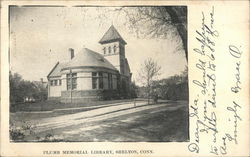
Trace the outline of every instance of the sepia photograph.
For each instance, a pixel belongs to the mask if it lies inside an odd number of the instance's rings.
[[[188,83],[187,6],[86,6],[82,5],[70,6],[21,6],[9,5],[9,87],[10,91],[9,98],[9,142],[186,142],[190,141],[189,132],[189,88]]]

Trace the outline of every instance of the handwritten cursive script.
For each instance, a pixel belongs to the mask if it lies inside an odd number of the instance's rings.
[[[216,94],[217,96],[216,89],[217,85],[216,84],[216,66],[215,62],[216,58],[216,40],[219,36],[219,32],[215,26],[215,11],[213,6],[210,13],[209,11],[208,17],[203,11],[201,14],[202,18],[201,21],[201,25],[200,29],[196,30],[196,40],[199,46],[193,49],[194,53],[198,55],[198,59],[195,65],[197,71],[196,72],[198,77],[192,81],[195,86],[198,87],[199,91],[195,100],[190,109],[190,118],[195,121],[196,126],[194,134],[195,139],[188,147],[189,151],[199,153],[200,148],[199,143],[200,145],[200,138],[201,134],[205,134],[211,139],[212,143],[216,143],[218,131],[217,126],[217,116],[215,111],[216,107]]]

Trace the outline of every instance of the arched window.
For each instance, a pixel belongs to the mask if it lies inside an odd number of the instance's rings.
[[[106,54],[106,47],[103,48],[103,53]]]
[[[115,44],[113,48],[114,49],[114,53],[116,53],[117,47]]]
[[[111,47],[109,45],[109,50],[108,50],[110,54],[111,52]]]

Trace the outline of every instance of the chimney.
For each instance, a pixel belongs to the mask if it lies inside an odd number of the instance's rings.
[[[40,78],[41,83],[43,83],[43,78]]]
[[[70,59],[73,59],[74,57],[74,49],[73,48],[69,48],[69,51]]]

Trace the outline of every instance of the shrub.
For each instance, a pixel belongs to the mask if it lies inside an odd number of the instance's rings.
[[[12,123],[10,123],[10,127],[9,131],[10,135],[10,140],[12,141],[19,142],[23,141],[27,141],[27,137],[30,136],[28,137],[32,136],[31,139],[41,142],[59,142],[63,141],[63,138],[61,136],[57,136],[50,133],[48,133],[43,137],[37,136],[36,132],[34,131],[36,127],[35,125],[32,125],[25,122],[23,122],[21,126],[22,127],[16,126]]]

